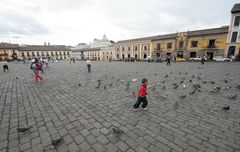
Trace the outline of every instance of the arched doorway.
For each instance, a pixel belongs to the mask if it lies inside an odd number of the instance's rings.
[[[122,58],[124,61],[125,58],[124,54],[122,54]]]
[[[147,54],[144,54],[144,60],[147,56]]]
[[[156,57],[160,57],[160,53],[158,53],[160,52],[156,53]]]
[[[230,46],[228,50],[228,57],[230,57],[234,55],[235,54],[235,50],[237,48],[234,46]]]

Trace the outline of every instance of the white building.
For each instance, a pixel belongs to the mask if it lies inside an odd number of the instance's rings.
[[[112,44],[113,42],[109,40],[108,41],[106,34],[105,36],[104,34],[102,39],[96,39],[95,37],[94,41],[89,44],[90,46],[90,48],[99,48],[108,46]]]
[[[230,23],[228,36],[227,41],[226,49],[225,54],[226,57],[230,57],[233,56],[237,57],[237,61],[238,60],[240,59],[240,3],[236,4],[235,4],[231,11],[231,19]]]

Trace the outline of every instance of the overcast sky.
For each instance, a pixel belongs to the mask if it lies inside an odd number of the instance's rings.
[[[81,42],[89,43],[95,38],[101,38],[104,33],[110,39],[115,41],[127,39],[176,32],[214,27],[218,27],[229,24],[230,20],[230,11],[234,4],[235,3],[239,2],[239,0],[158,0],[0,0],[0,42],[4,42],[32,44],[43,44],[45,41],[53,44],[76,45]]]

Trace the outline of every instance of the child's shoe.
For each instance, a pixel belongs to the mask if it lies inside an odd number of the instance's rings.
[[[139,110],[137,108],[133,108],[134,112],[135,111]]]
[[[147,109],[148,108],[144,108],[142,109],[146,111]]]

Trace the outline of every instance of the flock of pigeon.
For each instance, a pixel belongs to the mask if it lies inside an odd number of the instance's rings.
[[[192,91],[191,91],[187,94],[181,94],[178,98],[183,99],[187,97],[187,96],[191,96],[197,93],[198,92],[202,92],[202,85],[209,84],[215,85],[211,88],[213,89],[209,91],[210,93],[215,94],[219,93],[221,90],[226,91],[235,88],[240,90],[240,84],[235,84],[235,86],[231,85],[227,87],[223,88],[219,85],[216,85],[217,82],[213,81],[209,81],[203,80],[200,76],[203,74],[199,73],[198,76],[191,75],[191,76],[186,72],[187,73],[178,72],[177,74],[173,74],[173,72],[169,72],[171,73],[165,75],[163,79],[164,80],[161,80],[159,89],[164,90],[166,90],[169,85],[167,87],[166,83],[168,83],[172,84],[170,85],[171,89],[176,90],[180,88],[180,86],[184,88],[186,88],[186,83],[190,84]],[[107,87],[112,87],[114,83],[114,78],[116,82],[120,82],[120,81],[120,78],[116,78],[116,80],[114,76],[110,78],[113,80],[108,84],[103,84],[103,80],[99,79],[97,80],[97,84],[94,89],[100,89],[102,86],[104,90],[107,90]],[[63,142],[63,138],[61,137],[51,141],[52,148],[56,148]],[[112,128],[112,134],[116,136],[119,136],[124,133],[124,131],[119,129],[120,128]],[[125,85],[126,87],[126,91],[130,91],[130,84],[131,82],[135,82],[139,79],[132,79],[132,80],[125,83],[126,82],[122,79],[121,82],[126,84]],[[17,128],[17,132],[23,133],[31,130],[32,126],[24,128]],[[232,100],[237,99],[237,94],[233,94],[228,96],[229,100]],[[150,91],[152,92],[156,92],[156,88],[159,86],[157,85],[153,86],[149,86]],[[231,106],[227,105],[222,107],[222,110],[226,111],[231,109],[230,108],[230,107]],[[173,105],[173,109],[175,109],[175,110],[179,107],[179,103],[175,102]],[[226,84],[230,83],[231,82],[228,82],[233,80],[232,76],[229,80],[224,80],[222,81]],[[165,99],[169,96],[167,95],[159,95],[161,98]],[[132,90],[132,94],[135,98],[136,96],[136,92]],[[155,77],[159,74],[155,73],[154,75]],[[78,86],[83,86],[79,82]],[[173,80],[171,79],[169,78],[173,78]],[[107,78],[107,76],[104,77]],[[16,79],[18,79],[17,76]]]

